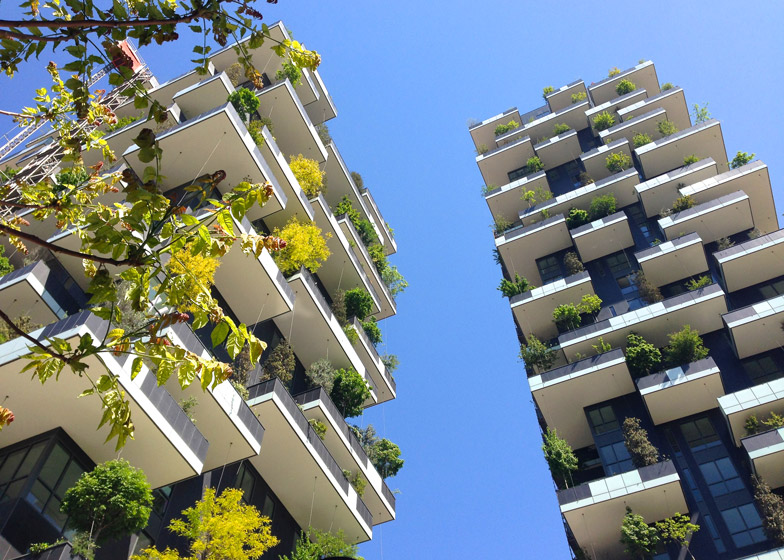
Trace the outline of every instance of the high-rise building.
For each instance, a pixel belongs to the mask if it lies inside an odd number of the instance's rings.
[[[374,526],[395,519],[395,497],[357,436],[326,390],[305,373],[312,364],[326,359],[333,369],[356,370],[371,389],[364,408],[396,398],[395,380],[375,345],[380,342],[374,323],[396,314],[394,294],[381,272],[397,245],[371,194],[341,156],[324,123],[336,116],[336,108],[318,71],[302,70],[299,78],[283,66],[285,60],[273,53],[268,43],[252,53],[265,87],[257,89],[245,78],[232,45],[211,55],[207,76],[191,71],[159,84],[134,49],[127,50],[152,99],[167,107],[168,121],[155,129],[162,151],[163,194],[177,193],[199,178],[222,169],[226,175],[219,189],[244,181],[272,184],[271,201],[234,223],[235,233],[269,233],[294,219],[318,225],[332,254],[315,273],[305,268],[284,275],[266,248],[259,258],[245,256],[237,246],[223,258],[215,275],[213,295],[234,322],[247,324],[268,347],[259,366],[247,372],[246,393],[228,381],[204,392],[196,381],[184,392],[172,376],[162,387],[147,367],[132,380],[130,359],[110,354],[91,365],[116,375],[131,404],[135,433],[118,455],[143,470],[155,492],[154,511],[143,533],[99,548],[98,558],[125,558],[145,545],[178,546],[185,544],[166,530],[170,521],[201,497],[204,487],[241,487],[246,501],[272,520],[272,532],[281,542],[264,557],[290,553],[299,534],[309,528],[343,534],[350,544],[371,540]],[[0,435],[0,557],[10,559],[26,553],[30,544],[70,537],[68,520],[59,507],[64,493],[83,472],[118,456],[112,443],[104,443],[108,429],[95,430],[102,412],[98,398],[76,398],[89,385],[84,377],[65,374],[43,385],[20,373],[31,344],[22,337],[0,344],[0,400],[17,418]],[[109,325],[89,311],[82,261],[54,251],[36,251],[28,258],[5,245],[15,270],[0,279],[0,308],[11,317],[27,317],[37,340],[56,336],[69,340],[86,333],[101,338]],[[109,94],[119,120],[117,127],[102,126],[107,143],[118,157],[117,168],[142,177],[145,167],[132,140],[149,124],[134,103],[115,92]],[[57,174],[70,165],[62,163],[50,133],[11,146],[0,169],[32,182]],[[169,341],[199,355],[231,362],[225,349],[211,346],[209,328],[194,331],[189,323],[179,323],[164,331]],[[329,189],[306,193],[289,163],[300,155],[314,162],[323,173]],[[343,293],[357,289],[372,305],[366,322],[334,312]],[[79,248],[79,239],[68,231],[58,231],[55,222],[30,220],[35,235],[61,247]],[[242,86],[250,89],[261,103],[246,122],[227,98]],[[270,377],[265,361],[286,343],[293,352],[284,377]],[[274,41],[290,38],[279,22],[268,28]],[[83,152],[85,167],[98,163],[100,151]]]
[[[619,539],[627,507],[650,524],[682,513],[701,528],[688,536],[688,550],[697,558],[780,558],[784,550],[763,528],[765,513],[754,499],[753,473],[781,495],[784,484],[784,259],[784,231],[779,229],[767,165],[746,154],[727,155],[721,124],[697,106],[691,115],[682,87],[661,82],[653,62],[647,61],[594,82],[575,81],[559,88],[544,88],[544,105],[524,112],[513,108],[469,127],[485,187],[483,194],[495,222],[495,256],[501,266],[540,427],[554,432],[573,449],[578,464],[554,468],[558,504],[574,557],[599,560],[629,557]],[[672,559],[689,557],[682,546],[662,541],[650,557]],[[749,152],[755,149],[753,138],[747,138]]]

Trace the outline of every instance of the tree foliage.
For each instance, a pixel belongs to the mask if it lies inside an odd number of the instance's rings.
[[[632,160],[630,156],[622,152],[614,152],[606,157],[606,168],[613,173],[617,173],[632,167]]]
[[[131,467],[127,461],[119,459],[97,465],[92,471],[84,473],[71,488],[66,491],[61,507],[62,512],[69,516],[69,526],[88,535],[89,539],[97,544],[118,539],[142,530],[146,525],[152,509],[153,500],[151,488],[143,472],[139,469]]]
[[[551,368],[556,358],[556,353],[549,345],[539,340],[535,335],[531,335],[528,340],[528,344],[522,344],[520,350],[519,357],[524,362],[528,377],[536,374],[535,368],[538,368],[540,372]]]
[[[686,325],[679,331],[669,334],[669,344],[664,350],[664,357],[666,364],[670,367],[678,367],[707,357],[709,353],[709,349],[704,347],[702,339],[697,330],[693,330],[689,325]]]
[[[365,428],[361,428],[355,425],[350,426],[350,427],[369,459],[379,473],[385,478],[395,476],[403,466],[404,462],[400,457],[401,451],[399,447],[388,439],[377,437],[376,432],[373,425],[369,425]]]
[[[691,535],[699,530],[700,526],[691,522],[689,516],[676,512],[673,516],[655,523],[654,527],[658,533],[661,540],[666,543],[672,543],[682,547],[686,547],[688,553],[693,558],[689,549],[689,544]]]
[[[505,278],[502,279],[498,289],[504,297],[510,298],[514,296],[533,289],[536,287],[529,283],[527,279],[516,274],[515,275],[514,280],[508,280]]]
[[[365,320],[372,311],[373,303],[372,296],[365,290],[361,288],[354,288],[345,292],[344,296],[346,312],[347,317],[355,317],[361,321]]]
[[[263,366],[264,370],[264,374],[263,379],[279,378],[287,387],[292,381],[296,365],[296,359],[293,351],[288,341],[282,340],[269,354]]]
[[[322,532],[311,527],[306,531],[302,532],[295,544],[294,551],[289,555],[280,557],[280,560],[320,560],[324,558],[352,558],[356,560],[364,560],[358,555],[358,549],[356,545],[347,544],[342,530],[338,530],[335,534],[328,532]]]
[[[152,547],[142,550],[140,554],[133,556],[132,560],[254,560],[260,557],[270,548],[278,544],[279,540],[271,534],[270,519],[261,515],[255,507],[244,503],[242,490],[228,487],[217,498],[214,488],[207,488],[202,499],[182,512],[183,518],[173,520],[169,526],[170,531],[189,540],[189,555],[183,557],[175,550],[169,548],[161,552]]]
[[[625,545],[625,552],[632,558],[636,560],[645,560],[651,557],[655,552],[660,539],[658,532],[654,527],[649,526],[641,515],[634,513],[627,505],[626,512],[621,527],[621,535],[620,542]]]
[[[318,163],[314,160],[304,157],[301,153],[296,156],[291,156],[289,164],[291,170],[298,182],[300,186],[309,198],[317,197],[321,192],[326,191],[325,180],[326,172],[322,171]]]
[[[616,85],[616,93],[620,96],[622,96],[636,90],[636,85],[628,79],[623,79]]]
[[[640,468],[658,463],[659,452],[649,441],[647,431],[642,427],[638,418],[632,417],[627,417],[624,421],[622,427],[624,442],[631,457],[633,463],[636,468]]]
[[[772,491],[768,485],[759,477],[753,475],[752,480],[754,488],[754,497],[757,505],[761,513],[763,530],[767,538],[778,546],[784,545],[784,500]]]
[[[260,101],[254,92],[244,87],[240,87],[228,95],[227,101],[231,102],[241,119],[245,122],[249,122],[252,114],[256,113],[260,103]]]
[[[738,151],[736,155],[730,163],[730,168],[735,169],[743,166],[751,162],[754,158],[756,154],[749,154],[746,152]]]
[[[330,392],[330,396],[337,408],[342,413],[344,417],[353,417],[362,414],[362,405],[371,395],[371,391],[362,375],[352,368],[344,369],[341,368],[336,371],[333,381],[333,386]]]
[[[272,254],[274,259],[283,274],[288,276],[297,273],[303,266],[311,272],[316,272],[331,254],[326,242],[332,236],[328,231],[325,235],[320,228],[312,221],[301,221],[294,215],[282,229],[276,227],[272,234],[286,242],[284,248]]]
[[[634,379],[648,375],[657,370],[661,363],[662,359],[661,353],[657,347],[645,340],[642,336],[632,333],[627,335],[626,364],[631,374]]]
[[[306,373],[307,377],[317,386],[321,386],[328,394],[332,391],[336,370],[328,359],[323,358],[314,362],[307,368]]]
[[[543,436],[543,443],[542,448],[544,455],[554,479],[558,482],[558,487],[569,487],[568,479],[578,466],[578,462],[577,458],[568,442],[558,436],[556,430],[548,427],[547,431]]]

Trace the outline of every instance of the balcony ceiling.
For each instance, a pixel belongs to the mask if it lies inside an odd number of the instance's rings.
[[[684,158],[693,155],[701,159],[709,157],[716,162],[719,172],[727,171],[727,156],[720,124],[718,120],[709,120],[661,139],[637,148],[635,152],[642,166],[645,177],[650,178],[683,166]]]
[[[631,157],[631,144],[625,139],[614,140],[611,144],[601,146],[583,154],[580,158],[589,176],[596,181],[606,178],[613,174],[606,166],[607,164],[606,159],[612,153],[622,153]]]
[[[680,194],[678,185],[682,183],[688,185],[716,175],[719,171],[716,163],[709,157],[696,163],[682,167],[671,172],[653,178],[639,184],[637,190],[647,217],[658,216],[662,210],[670,208]]]
[[[783,337],[781,327],[784,316],[784,294],[728,313],[723,318],[730,332],[738,357],[742,359],[782,346]]]
[[[663,286],[679,280],[695,276],[708,271],[708,264],[700,237],[696,234],[689,234],[636,253],[635,256],[647,280],[656,286]]]
[[[201,82],[179,90],[174,95],[173,100],[178,106],[186,118],[190,119],[221,105],[225,104],[229,95],[235,90],[226,74],[222,72],[214,76],[205,79]]]
[[[625,121],[648,112],[656,108],[661,108],[666,111],[667,119],[674,123],[679,130],[688,129],[691,125],[688,107],[685,100],[684,90],[678,87],[660,93],[659,95],[637,102],[618,111],[619,116]]]
[[[727,290],[733,292],[780,276],[782,271],[781,264],[784,260],[784,229],[776,232],[751,240],[714,254],[718,262]]]
[[[581,153],[581,149],[576,130],[570,130],[535,146],[536,152],[545,166],[545,169],[552,169],[570,161],[578,159]]]
[[[492,215],[495,220],[502,218],[510,222],[517,221],[519,214],[528,209],[528,204],[523,198],[525,191],[543,189],[549,193],[549,186],[545,171],[523,177],[511,183],[504,184],[501,188],[492,191],[485,198]],[[534,222],[530,221],[524,225],[529,225]],[[535,219],[541,219],[540,213]]]
[[[565,223],[564,215],[557,215],[527,227],[508,231],[496,239],[496,244],[507,269],[513,277],[516,272],[525,277],[535,285],[541,285],[541,279],[535,261],[538,258],[549,255],[572,246],[572,241]]]
[[[631,81],[639,89],[645,89],[650,97],[660,93],[660,88],[654,65],[651,61],[646,61],[632,68],[623,71],[619,74],[609,77],[589,86],[589,91],[595,106],[613,99],[617,96],[616,89],[617,85],[624,79]]]
[[[715,199],[659,220],[659,225],[668,240],[692,232],[696,232],[705,244],[752,228],[754,225],[749,197],[741,191],[738,192]]]
[[[477,157],[477,162],[484,181],[486,185],[504,185],[509,182],[508,173],[525,166],[529,158],[535,155],[531,140],[528,136],[524,137],[509,144],[500,147],[486,154]]]
[[[634,243],[625,213],[621,211],[601,219],[571,230],[571,236],[583,262],[589,262],[607,255],[617,252],[634,245]]]
[[[779,488],[784,485],[784,427],[748,437],[743,439],[742,443],[752,463],[754,472],[759,476],[772,488]]]

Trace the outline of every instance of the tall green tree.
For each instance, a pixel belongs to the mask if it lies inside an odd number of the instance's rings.
[[[335,534],[317,530],[312,527],[302,533],[296,542],[294,551],[289,555],[280,557],[280,560],[320,560],[324,558],[351,558],[357,560],[364,560],[358,555],[358,549],[356,545],[347,544],[342,529]]]
[[[625,551],[633,560],[647,560],[652,557],[660,540],[660,536],[655,528],[648,525],[642,516],[634,513],[627,505],[626,512],[621,527],[621,535],[620,542],[625,545]]]
[[[546,432],[543,436],[543,442],[542,449],[549,467],[554,479],[558,482],[558,486],[569,487],[568,481],[571,479],[571,473],[577,469],[578,465],[578,460],[571,447],[566,440],[558,437],[556,430],[548,427]]]

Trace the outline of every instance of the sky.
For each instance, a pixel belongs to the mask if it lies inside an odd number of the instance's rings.
[[[614,65],[625,70],[643,59],[654,60],[660,81],[684,87],[688,104],[707,104],[712,116],[720,120],[730,160],[738,150],[756,153],[769,167],[779,217],[784,211],[784,145],[780,97],[784,87],[783,4],[776,2],[681,1],[525,2],[516,1],[470,2],[463,0],[331,2],[311,0],[281,0],[276,4],[257,3],[268,24],[282,19],[298,39],[322,55],[321,75],[338,108],[338,116],[327,125],[349,168],[361,173],[386,219],[394,227],[399,253],[391,258],[411,285],[398,299],[398,316],[383,321],[384,351],[399,355],[397,399],[367,411],[364,420],[401,447],[406,466],[388,482],[397,495],[397,521],[375,527],[373,541],[360,547],[366,560],[422,558],[457,559],[492,558],[570,558],[553,487],[541,450],[541,443],[508,303],[497,290],[501,271],[492,258],[491,216],[479,191],[482,184],[466,120],[482,120],[515,105],[522,112],[542,105],[542,87],[558,87],[577,80],[600,81]],[[141,51],[161,83],[187,71],[192,36],[184,30],[180,43]],[[12,82],[0,77],[0,109],[16,110],[28,102],[34,89],[46,83],[39,69],[25,68]],[[10,0],[0,0],[0,17],[8,8]],[[11,126],[0,119],[0,132]]]

